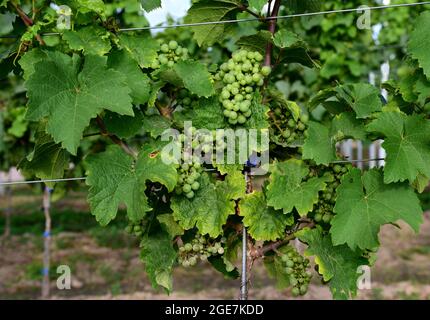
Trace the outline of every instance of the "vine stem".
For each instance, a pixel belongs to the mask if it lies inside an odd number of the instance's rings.
[[[12,2],[12,6],[13,6],[20,17],[21,19],[27,27],[30,27],[34,25],[34,22],[32,18],[28,17],[28,15],[16,4]],[[40,35],[41,34],[37,34],[36,37],[36,38],[40,45],[44,46],[45,44],[45,42]],[[34,15],[34,10],[33,13]]]
[[[276,27],[277,19],[272,19],[278,15],[281,3],[281,0],[276,0],[272,11],[269,17],[271,18],[268,24],[270,24],[269,25],[268,29],[270,33],[274,34],[276,30]],[[273,48],[273,44],[269,41],[266,46],[265,62],[264,63],[265,66],[271,66],[271,61]],[[270,5],[269,3],[269,9],[267,10],[270,10]]]
[[[112,142],[113,142],[121,147],[126,153],[130,155],[135,159],[137,158],[137,153],[125,142],[119,138],[115,135],[109,133],[103,120],[100,116],[97,116],[96,121],[101,131],[101,135],[110,138]]]

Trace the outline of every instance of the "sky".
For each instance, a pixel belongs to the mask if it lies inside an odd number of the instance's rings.
[[[148,20],[151,26],[154,26],[166,22],[167,16],[171,15],[170,16],[176,20],[184,17],[187,11],[191,5],[191,0],[162,0],[162,8],[153,11],[145,14],[145,16]]]

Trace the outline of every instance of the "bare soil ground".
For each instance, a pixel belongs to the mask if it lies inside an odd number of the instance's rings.
[[[139,260],[139,251],[135,242],[120,231],[107,238],[90,230],[79,232],[60,232],[52,237],[52,299],[238,299],[240,280],[228,280],[204,263],[192,269],[177,268],[174,277],[174,292],[167,296],[164,291],[152,288],[145,274],[143,265]],[[357,299],[430,299],[430,213],[427,213],[419,235],[414,234],[408,226],[401,224],[399,229],[390,225],[384,226],[381,231],[381,247],[376,264],[372,269],[372,289],[359,291]],[[33,234],[24,234],[11,236],[0,248],[0,299],[36,299],[40,298],[41,277],[40,272],[43,247],[42,236]],[[273,280],[268,278],[261,263],[255,264],[249,295],[251,299],[292,299],[289,290],[278,291]],[[56,276],[55,269],[59,265],[69,265],[72,272],[72,289],[63,291],[57,289],[55,283]],[[329,288],[322,286],[316,274],[307,296],[299,299],[331,299]],[[78,211],[88,209],[83,201],[69,198],[55,203],[55,211],[72,206]],[[14,205],[32,206],[32,202],[26,197],[19,197],[14,200]]]

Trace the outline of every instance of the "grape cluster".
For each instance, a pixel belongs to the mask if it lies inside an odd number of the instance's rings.
[[[251,115],[251,104],[256,88],[263,86],[264,82],[264,78],[270,74],[271,68],[267,66],[261,67],[261,63],[264,57],[258,52],[252,52],[245,50],[241,50],[234,53],[229,61],[221,65],[220,70],[215,76],[215,80],[222,81],[224,86],[220,95],[220,101],[224,108],[224,116],[228,118],[228,122],[233,125],[238,124],[244,124]]]
[[[296,141],[302,140],[306,137],[307,133],[307,125],[309,118],[307,114],[301,113],[297,119],[294,118],[290,111],[286,108],[277,107],[272,112],[272,116],[273,122],[271,128],[271,132],[274,138],[275,142],[283,146],[291,145]]]
[[[184,163],[180,166],[179,171],[179,176],[178,183],[176,187],[176,194],[184,194],[188,199],[192,199],[195,195],[195,193],[200,187],[199,179],[201,175],[202,171],[202,165],[198,159],[193,158],[190,163]]]
[[[309,271],[310,263],[309,259],[302,257],[296,250],[292,249],[287,253],[281,256],[282,261],[284,264],[286,273],[289,277],[289,281],[292,286],[292,295],[295,296],[304,295],[307,293],[310,280],[312,276],[311,272]]]
[[[190,93],[188,89],[183,88],[179,90],[177,98],[177,104],[183,107],[184,108],[190,107],[195,108],[197,105],[198,107],[198,101],[199,101],[197,96]]]
[[[152,69],[157,69],[162,66],[166,66],[170,68],[173,67],[176,62],[183,60],[187,60],[189,56],[188,53],[188,49],[180,46],[177,42],[173,40],[165,44],[163,40],[159,40],[160,48],[157,59],[151,66]]]
[[[199,260],[206,261],[209,257],[217,255],[222,255],[224,252],[224,245],[227,239],[223,237],[220,240],[208,239],[201,235],[197,235],[192,241],[179,246],[179,256],[178,260],[181,265],[185,267],[195,266]]]
[[[139,221],[141,222],[137,222],[133,223],[134,222],[129,222],[129,223],[125,229],[125,230],[128,234],[132,234],[136,236],[136,237],[140,237],[143,235],[144,229],[143,221]]]
[[[340,184],[343,175],[346,174],[351,166],[350,164],[332,164],[327,167],[319,167],[319,170],[311,171],[310,176],[325,175],[328,179],[326,189],[319,192],[319,197],[318,202],[314,208],[313,212],[314,214],[313,220],[318,223],[329,224],[333,217],[333,213],[336,200],[336,190]]]

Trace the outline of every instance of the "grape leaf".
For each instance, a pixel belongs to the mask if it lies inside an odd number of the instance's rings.
[[[127,215],[131,221],[137,221],[143,218],[147,212],[151,210],[147,202],[147,198],[145,194],[147,180],[160,183],[166,186],[169,191],[172,191],[176,184],[177,176],[176,170],[172,165],[164,164],[161,146],[146,144],[139,154],[138,158],[135,163],[133,158],[127,154],[118,146],[109,146],[105,152],[90,156],[87,160],[88,170],[86,183],[90,186],[88,200],[90,204],[92,213],[96,216],[96,220],[102,225],[106,225],[115,218],[120,203],[124,203],[127,207]]]
[[[362,249],[370,249],[379,246],[378,235],[381,225],[389,223],[394,223],[398,220],[402,219],[406,222],[417,232],[423,219],[419,201],[416,195],[410,187],[406,184],[392,184],[388,185],[384,184],[382,172],[376,169],[365,172],[362,177],[360,170],[355,168],[343,177],[341,184],[337,190],[337,198],[334,210],[336,214],[333,219],[330,231],[334,245],[340,245],[346,243],[350,248],[354,250],[358,247]]]
[[[212,256],[208,258],[208,262],[218,271],[223,274],[226,279],[235,279],[239,278],[240,275],[236,267],[232,269],[234,270],[230,270],[229,271],[228,266],[222,256]]]
[[[261,103],[261,95],[257,92],[252,102],[250,109],[252,111],[251,115],[248,119],[244,125],[245,128],[250,129],[261,130],[270,128],[269,119],[269,113],[270,109],[268,106]]]
[[[282,29],[275,33],[275,34],[273,38],[274,43],[277,47],[282,48],[286,48],[298,45],[299,44],[304,44],[303,40],[295,33],[289,30],[285,29]]]
[[[161,0],[141,0],[140,2],[143,9],[147,12],[149,12],[159,8],[161,8]]]
[[[165,231],[169,233],[172,239],[173,238],[179,235],[183,235],[184,234],[184,230],[174,219],[173,215],[171,214],[162,214],[157,216],[157,219],[162,226],[163,228],[164,226]]]
[[[316,122],[310,121],[309,126],[307,131],[308,135],[305,140],[303,147],[303,159],[314,160],[318,164],[323,164],[328,165],[332,161],[336,160],[335,151],[335,143],[334,139],[330,136],[328,128],[322,124]]]
[[[243,222],[248,229],[248,231],[253,238],[258,241],[274,241],[284,236],[286,227],[292,223],[290,216],[286,215],[280,210],[276,210],[271,207],[267,206],[266,199],[263,192],[255,192],[246,195],[245,198],[240,201],[239,205],[240,211],[240,215],[244,217]]]
[[[261,30],[254,34],[241,37],[236,43],[236,45],[243,49],[250,51],[256,51],[262,53],[260,54],[265,54],[266,47],[268,42],[273,42],[272,38],[272,34],[269,31],[265,30]]]
[[[26,80],[28,80],[31,74],[34,72],[34,68],[36,64],[42,60],[47,57],[46,52],[38,48],[36,48],[29,51],[28,51],[20,58],[19,63],[21,67],[24,71],[23,78]]]
[[[160,47],[156,40],[149,35],[143,35],[145,34],[138,35],[134,35],[126,34],[122,33],[119,38],[121,48],[129,52],[132,58],[137,61],[140,67],[145,68],[150,67],[157,58],[158,54],[157,53]]]
[[[171,127],[171,124],[169,120],[164,117],[163,116],[154,114],[154,115],[145,116],[144,115],[142,127],[143,125],[143,130],[151,135],[151,137],[156,138],[160,137],[163,133]]]
[[[380,98],[380,94],[379,90],[375,87],[369,84],[361,83],[354,84],[341,86],[337,88],[338,96],[344,100],[355,112],[358,118],[367,118],[373,114],[371,113],[377,112],[382,110],[382,102]]]
[[[177,257],[177,253],[173,247],[170,234],[161,230],[157,232],[153,232],[148,235],[145,235],[140,244],[141,250],[140,256],[145,265],[145,271],[147,272],[153,287],[155,288],[159,285],[165,288],[170,293],[172,289],[172,270]]]
[[[408,50],[413,58],[417,59],[424,72],[426,76],[430,79],[430,59],[428,54],[430,49],[430,39],[428,36],[428,31],[430,28],[430,12],[427,11],[422,13],[416,20],[414,25],[414,29],[410,35],[410,39],[408,45]]]
[[[102,0],[74,0],[76,8],[82,13],[94,12],[102,16],[104,16],[105,12],[106,9],[105,4]]]
[[[213,130],[220,129],[225,127],[225,121],[223,113],[217,96],[206,99],[199,99],[199,106],[195,108],[186,109],[180,112],[174,112],[174,119],[177,124],[182,127],[184,125],[184,121],[193,121],[193,126],[199,129],[203,129]]]
[[[309,169],[305,166],[303,162],[299,160],[292,159],[284,162],[276,162],[272,165],[270,178],[270,182],[267,187],[267,204],[278,210],[282,209],[285,214],[291,213],[294,207],[302,217],[312,210],[314,204],[318,202],[318,195],[319,191],[324,190],[326,186],[324,178],[313,177],[304,182],[309,173]]]
[[[239,3],[232,1],[203,0],[193,4],[185,18],[185,23],[198,23],[229,20],[235,18],[235,14],[239,12]],[[225,37],[226,25],[222,24],[199,25],[191,28],[194,34],[194,38],[200,47],[205,43],[208,46],[220,41]]]
[[[264,265],[270,278],[276,280],[276,285],[277,289],[281,290],[287,288],[290,284],[290,275],[286,273],[285,262],[282,261],[281,256],[277,255],[264,258]]]
[[[227,176],[226,181],[217,181],[215,184],[210,181],[207,174],[203,174],[200,180],[200,189],[195,192],[195,197],[191,200],[182,195],[172,197],[171,205],[174,218],[179,221],[180,225],[187,230],[197,226],[201,234],[208,234],[212,237],[216,237],[222,233],[222,226],[226,223],[228,216],[235,213],[235,204],[234,200],[242,196],[245,191],[245,185],[243,177],[239,183],[236,177]],[[242,190],[239,190],[238,183],[242,184]]]
[[[31,154],[21,161],[19,168],[25,172],[34,174],[37,177],[41,179],[59,179],[64,177],[64,171],[69,167],[69,157],[67,152],[61,148],[61,145],[55,143],[49,135],[45,133],[44,128],[39,128],[35,135],[35,147]],[[52,182],[47,182],[47,187],[52,187],[56,184]]]
[[[81,51],[85,54],[104,55],[110,51],[111,47],[110,43],[109,34],[104,28],[97,26],[88,26],[76,31],[74,30],[65,30],[62,37],[67,43],[72,50]]]
[[[123,74],[126,78],[126,82],[131,90],[131,94],[130,94],[133,99],[133,103],[137,105],[141,104],[145,104],[149,100],[151,87],[150,80],[148,76],[142,72],[138,65],[132,60],[129,53],[125,51],[115,51],[109,55],[107,64],[109,68],[112,68]]]
[[[267,0],[249,0],[248,2],[250,6],[256,10],[257,12],[261,12],[263,8],[267,3]]]
[[[419,115],[408,116],[397,112],[386,112],[380,114],[377,119],[371,122],[368,126],[368,131],[373,132],[381,133],[386,137],[382,145],[387,152],[386,163],[384,169],[384,179],[385,183],[409,180],[411,183],[415,180],[419,174],[430,177],[430,122]]]
[[[305,256],[315,256],[315,262],[318,266],[318,271],[323,277],[324,281],[329,281],[330,289],[335,299],[347,299],[355,296],[357,292],[357,280],[359,276],[357,272],[358,267],[364,265],[368,265],[368,261],[357,253],[353,251],[346,245],[334,246],[329,235],[324,235],[320,228],[314,229],[305,228],[296,233],[300,240],[308,244],[308,247],[305,252]]]
[[[129,138],[137,134],[141,130],[143,121],[143,113],[138,109],[134,110],[135,115],[134,117],[122,115],[108,111],[105,114],[103,119],[106,127],[109,133],[114,134],[121,138]],[[125,122],[128,125],[124,125]]]
[[[178,76],[182,79],[185,87],[193,93],[201,97],[209,97],[214,93],[214,89],[212,83],[210,74],[205,66],[199,62],[190,60],[185,61],[180,61],[174,65],[174,70]]]
[[[130,90],[125,84],[125,78],[119,72],[106,68],[106,57],[94,56],[86,56],[83,68],[79,73],[79,60],[76,56],[70,57],[61,53],[49,53],[49,57],[36,64],[34,72],[26,83],[29,99],[27,112],[26,116],[28,120],[35,121],[48,117],[47,132],[52,135],[56,143],[61,143],[64,148],[74,155],[76,154],[84,129],[89,125],[90,119],[95,118],[104,108],[120,114],[134,116],[129,94]]]
[[[360,140],[366,140],[366,129],[362,120],[356,119],[355,115],[351,112],[344,112],[338,115],[333,118],[330,132],[331,131],[330,135],[334,137],[338,141],[350,138]]]

